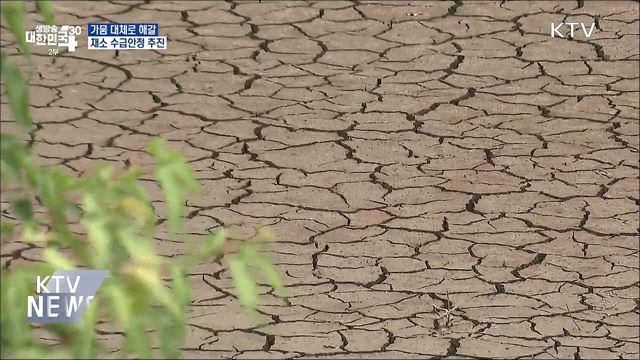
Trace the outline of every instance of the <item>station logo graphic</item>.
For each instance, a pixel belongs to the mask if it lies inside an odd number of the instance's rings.
[[[63,25],[46,25],[40,24],[35,27],[35,30],[27,31],[25,32],[26,42],[38,46],[50,46],[48,53],[50,55],[57,55],[60,47],[67,48],[69,52],[75,52],[78,43],[76,37],[80,35],[82,31],[81,26]]]
[[[95,294],[108,274],[108,270],[93,270],[78,269],[74,270],[56,270],[52,276],[36,276],[36,295],[27,297],[27,318],[29,323],[44,323],[75,322],[79,321],[93,299]]]

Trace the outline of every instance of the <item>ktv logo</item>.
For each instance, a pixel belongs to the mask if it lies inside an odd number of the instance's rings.
[[[30,323],[42,323],[75,322],[79,321],[93,299],[96,292],[108,274],[107,270],[56,270],[53,275],[44,277],[36,276],[36,296],[28,296],[27,303],[27,318]]]
[[[591,24],[588,31],[584,23],[574,23],[551,23],[551,37],[558,37],[563,38],[565,37],[561,31],[563,27],[570,27],[570,38],[574,38],[574,34],[577,27],[580,26],[586,38],[590,38],[591,37],[596,26],[596,22]]]

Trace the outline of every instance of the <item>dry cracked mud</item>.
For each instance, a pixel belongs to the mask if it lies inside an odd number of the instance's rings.
[[[250,235],[254,225],[269,225],[278,237],[273,256],[286,278],[288,297],[275,296],[266,286],[260,310],[265,316],[264,324],[251,323],[238,306],[228,274],[214,263],[201,264],[191,275],[195,288],[185,358],[548,358],[639,358],[639,183],[639,15],[637,3],[610,1],[481,2],[378,2],[356,1],[280,2],[111,2],[56,2],[57,23],[85,25],[89,22],[157,22],[169,41],[167,51],[88,51],[84,35],[76,52],[47,57],[46,49],[36,47],[32,110],[38,125],[32,137],[35,150],[46,160],[80,174],[105,161],[119,167],[151,164],[143,149],[153,137],[162,136],[189,158],[205,191],[188,202],[187,233],[203,234],[222,225],[240,235]],[[573,39],[550,37],[550,23],[571,22],[596,23],[592,37],[586,38],[578,28]],[[3,261],[9,265],[37,258],[40,249],[14,242],[3,246]],[[159,236],[158,251],[167,256],[182,253],[184,246]],[[15,45],[3,29],[2,48],[15,54]],[[7,104],[2,100],[3,130],[10,129]],[[159,200],[157,183],[146,183],[155,198]]]

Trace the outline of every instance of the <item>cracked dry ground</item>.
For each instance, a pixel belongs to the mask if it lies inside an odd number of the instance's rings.
[[[222,225],[245,237],[255,224],[270,225],[278,239],[273,256],[288,284],[288,298],[276,297],[266,286],[261,307],[266,322],[260,326],[250,322],[235,300],[229,275],[214,263],[201,264],[192,275],[195,291],[185,356],[251,358],[420,358],[435,357],[638,358],[638,207],[638,90],[638,4],[630,2],[473,2],[306,2],[55,3],[58,24],[83,24],[94,21],[157,22],[169,41],[167,51],[87,51],[84,33],[78,51],[50,58],[37,48],[32,107],[39,128],[34,133],[34,148],[49,163],[59,163],[80,174],[105,161],[118,166],[151,164],[143,149],[153,137],[161,136],[185,154],[196,170],[205,193],[189,201],[188,233],[201,234]],[[579,32],[574,40],[550,38],[550,22],[572,21],[598,24],[590,40]],[[3,254],[13,251],[13,263],[36,258],[40,249],[9,243]],[[184,245],[159,237],[158,250],[168,256],[183,252]],[[449,327],[435,307],[457,306]],[[149,190],[159,199],[157,184],[148,181]],[[4,38],[7,50],[16,47]]]

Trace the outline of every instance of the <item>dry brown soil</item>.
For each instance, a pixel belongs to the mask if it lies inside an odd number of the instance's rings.
[[[153,137],[161,136],[186,154],[205,191],[188,202],[187,232],[199,235],[223,225],[238,236],[250,235],[254,224],[270,225],[278,239],[273,256],[288,285],[288,298],[277,297],[265,286],[262,310],[266,322],[260,327],[244,316],[234,296],[229,275],[213,263],[201,264],[191,276],[196,288],[185,358],[418,358],[441,357],[488,358],[638,358],[639,64],[638,3],[613,1],[469,2],[142,2],[56,2],[57,23],[85,25],[89,22],[157,22],[169,41],[167,51],[88,51],[84,33],[77,51],[48,57],[43,47],[36,48],[32,111],[38,123],[33,146],[48,162],[61,164],[80,174],[105,161],[119,167],[151,164],[143,149]],[[550,38],[550,23],[564,21],[598,25],[589,39],[578,28],[574,38]],[[15,263],[36,258],[40,249],[17,243],[5,246],[2,255]],[[184,246],[160,236],[156,245],[163,255],[182,254]],[[9,129],[7,104],[2,100],[3,129]],[[15,48],[4,31],[2,45],[9,51]],[[436,307],[451,308],[450,324]],[[156,183],[147,183],[155,199],[159,199]]]

